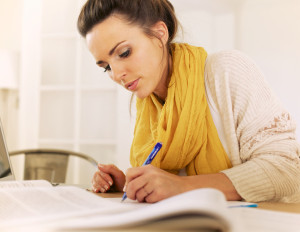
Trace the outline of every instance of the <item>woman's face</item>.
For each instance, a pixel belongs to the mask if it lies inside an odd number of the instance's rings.
[[[137,97],[144,98],[148,96],[153,92],[163,99],[165,99],[167,92],[166,84],[167,74],[167,52],[163,52],[163,48],[167,37],[167,30],[164,23],[159,22],[152,28],[157,35],[162,37],[163,45],[158,38],[147,36],[140,27],[128,23],[119,15],[112,15],[104,21],[94,26],[91,31],[87,34],[86,39],[88,47],[90,51],[96,60],[97,65],[103,68],[108,74],[112,80],[123,86],[128,90],[136,94]]]

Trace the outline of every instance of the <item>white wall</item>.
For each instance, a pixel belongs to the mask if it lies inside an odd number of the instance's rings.
[[[12,52],[19,57],[19,55],[21,44],[21,15],[22,7],[21,0],[0,0],[0,26],[1,30],[0,43],[0,53],[2,50]],[[17,146],[16,136],[18,128],[18,97],[17,90],[0,89],[0,115],[3,125],[9,151]]]
[[[194,45],[204,47],[207,52],[214,52],[225,48],[227,49],[231,49],[235,47],[235,6],[234,2],[231,0],[184,0],[170,0],[173,5],[180,24],[179,31],[176,41],[181,42],[185,42]]]
[[[0,43],[0,49],[8,49],[16,51],[20,51],[21,41],[21,0],[0,0],[0,26],[1,30]]]
[[[244,0],[238,12],[237,25],[237,48],[243,51],[256,61],[263,71],[268,82],[274,91],[297,122],[298,128],[297,134],[299,140],[300,136],[300,68],[300,18],[299,14],[300,10],[300,1],[296,0]]]

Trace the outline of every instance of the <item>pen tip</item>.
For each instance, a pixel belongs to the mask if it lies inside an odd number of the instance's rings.
[[[128,197],[124,194],[121,200],[122,203],[123,201]]]

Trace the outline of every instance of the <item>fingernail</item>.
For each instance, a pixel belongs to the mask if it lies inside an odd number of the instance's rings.
[[[103,193],[105,192],[105,189],[103,188],[102,187],[100,191]]]
[[[111,187],[112,185],[114,184],[110,181],[108,182]]]
[[[107,191],[109,188],[106,184],[104,187]]]

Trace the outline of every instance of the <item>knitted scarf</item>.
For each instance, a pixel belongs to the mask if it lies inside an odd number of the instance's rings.
[[[215,173],[231,167],[229,159],[221,143],[209,109],[205,94],[204,75],[204,70],[207,53],[203,48],[191,46],[186,44],[172,44],[173,71],[169,83],[167,97],[163,107],[153,94],[143,99],[136,98],[137,115],[134,133],[134,137],[131,148],[130,160],[133,167],[141,166],[157,142],[162,142],[163,146],[154,159],[151,164],[157,167],[176,174],[180,169],[185,168],[188,175]]]

